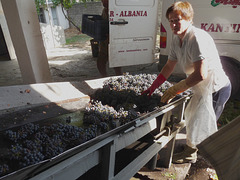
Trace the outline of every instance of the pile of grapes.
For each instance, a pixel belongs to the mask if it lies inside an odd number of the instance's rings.
[[[164,105],[159,101],[161,101],[161,97],[166,90],[174,85],[167,81],[166,81],[158,88],[154,92],[151,96],[145,94],[141,95],[143,91],[147,90],[151,85],[156,78],[157,78],[157,74],[139,74],[135,75],[125,74],[124,76],[111,78],[105,81],[103,87],[95,92],[91,97],[91,98],[102,102],[105,106],[106,104],[113,107],[117,110],[123,108],[126,110],[133,109],[136,111],[141,113],[150,112]],[[176,96],[173,101],[181,97],[190,93],[190,90]]]
[[[128,73],[124,74],[126,75],[120,77],[116,77],[110,78],[104,82],[103,89],[107,87],[108,87],[113,90],[118,91],[127,90],[131,90],[135,92],[137,96],[138,95],[141,95],[141,93],[149,88],[153,82],[157,77],[157,74],[143,74],[131,75]],[[165,81],[160,87],[155,90],[153,94],[158,94],[156,95],[162,96],[165,91],[170,87],[173,85],[167,81]]]
[[[76,146],[117,127],[125,124],[137,118],[143,113],[150,112],[164,104],[160,104],[161,96],[172,84],[167,81],[160,86],[150,97],[146,95],[141,95],[141,93],[149,87],[158,76],[155,74],[143,74],[133,75],[125,74],[125,75],[108,79],[104,83],[103,88],[97,90],[91,97],[91,99],[88,105],[85,109],[83,119],[83,127],[78,127],[65,123],[67,124],[60,123],[41,126],[38,124],[29,123],[15,130],[11,129],[1,133],[2,136],[7,145],[8,153],[0,156],[0,177],[14,171],[56,156],[71,148]]]
[[[52,124],[49,126],[44,126],[40,127],[39,124],[28,123],[15,130],[9,130],[5,131],[2,135],[5,141],[9,146],[6,154],[2,157],[0,157],[0,175],[4,175],[12,171],[31,165],[56,156],[61,153],[73,147],[89,140],[97,136],[97,127],[93,125],[86,128],[77,127],[72,125],[57,123],[59,124]]]
[[[123,125],[139,117],[139,113],[135,111],[132,109],[128,110],[124,110],[124,108],[121,108],[117,110],[112,107],[108,105],[102,105],[101,101],[95,100],[91,100],[89,105],[86,109],[84,115],[83,121],[85,125],[97,125],[98,128],[99,126],[100,133],[104,133],[119,126]]]

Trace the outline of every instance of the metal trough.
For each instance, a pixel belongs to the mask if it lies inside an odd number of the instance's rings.
[[[149,162],[150,168],[155,168],[156,164],[156,156],[159,151],[167,145],[168,150],[165,156],[164,166],[169,167],[171,163],[171,159],[176,135],[184,126],[183,115],[186,103],[190,96],[185,96],[175,101],[156,110],[146,114],[126,124],[116,128],[93,139],[68,150],[58,156],[48,159],[36,164],[19,170],[0,178],[1,180],[24,179],[38,180],[43,179],[54,179],[58,180],[73,179],[85,179],[93,176],[94,173],[87,173],[93,169],[96,170],[95,176],[99,179],[129,179],[140,170],[143,166]],[[72,84],[68,85],[78,89],[80,93],[76,96],[51,102],[31,103],[31,105],[18,106],[7,108],[1,110],[1,117],[0,130],[2,131],[12,127],[35,121],[42,121],[57,118],[65,115],[70,116],[74,115],[77,111],[83,109],[89,100],[89,94],[98,88],[102,88],[102,83],[106,78],[88,81],[77,84]],[[167,124],[172,121],[173,114],[177,117],[177,122],[175,118],[174,126],[168,128]],[[127,160],[123,160],[126,155],[129,151],[132,156],[126,157]],[[12,89],[20,87],[9,87],[10,94]],[[16,115],[21,118],[13,120]],[[32,86],[27,88],[31,90]],[[64,90],[60,93],[66,93]],[[25,86],[20,88],[26,89]],[[87,92],[85,94],[81,92]]]

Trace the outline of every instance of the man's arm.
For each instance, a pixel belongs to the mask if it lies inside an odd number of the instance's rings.
[[[163,83],[166,81],[166,80],[171,74],[172,73],[177,62],[177,61],[168,60],[167,62],[162,69],[158,76],[154,81],[150,87],[146,90],[141,93],[144,94],[148,94],[150,97],[151,95],[155,90],[157,88]]]
[[[194,68],[194,72],[190,75],[186,78],[188,79],[183,80],[171,87],[166,91],[164,93],[161,99],[161,102],[164,103],[169,103],[176,95],[181,93],[188,89],[189,88],[197,84],[203,80],[206,79],[208,70],[208,68],[206,64],[206,61],[202,60],[198,61],[193,64]]]
[[[177,61],[169,60],[167,62],[162,69],[160,73],[167,79],[169,78],[169,77],[172,73],[177,63]]]
[[[206,60],[200,60],[198,61],[193,64],[194,68],[194,72],[188,76],[186,80],[186,84],[190,87],[191,87],[197,84],[203,80],[207,78],[208,72],[208,68],[206,62]]]

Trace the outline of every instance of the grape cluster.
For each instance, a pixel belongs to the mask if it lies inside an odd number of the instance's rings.
[[[112,120],[117,118],[117,114],[116,110],[112,107],[107,105],[104,106],[100,101],[97,101],[91,100],[88,107],[86,107],[84,115],[84,117],[83,121],[86,123],[93,124],[97,124],[97,125],[101,122],[108,122],[112,121]]]
[[[149,88],[157,77],[159,75],[155,74],[144,74],[146,73],[141,74],[131,75],[128,73],[127,73],[120,77],[113,77],[103,82],[103,88],[109,87],[112,90],[118,91],[127,90],[135,91],[136,95],[141,95],[141,93]],[[166,81],[158,88],[157,88],[153,94],[157,94],[161,96],[162,96],[163,92],[165,92],[168,88],[172,86],[172,84],[167,81]]]
[[[91,125],[96,125],[98,130],[100,130],[100,133],[104,133],[114,128],[118,125],[122,125],[130,121],[139,117],[139,114],[132,110],[125,111],[124,108],[120,108],[119,110],[115,110],[112,106],[107,105],[103,105],[101,101],[96,100],[91,100],[88,107],[86,107],[83,120],[84,124]]]
[[[103,88],[109,87],[111,89],[117,91],[127,90],[131,90],[135,92],[137,95],[141,95],[141,93],[149,88],[157,77],[159,75],[155,74],[144,74],[146,73],[141,74],[131,75],[128,73],[127,73],[120,77],[112,77],[107,80],[106,79],[103,83]],[[153,94],[156,94],[162,96],[165,91],[172,86],[174,85],[168,81],[165,81],[164,83],[155,90]],[[179,96],[188,95],[191,93],[191,90],[188,90],[181,94]]]
[[[131,75],[128,73],[127,73],[123,75],[125,76],[118,77],[116,78],[117,77],[110,78],[104,82],[103,88],[107,87],[111,87],[109,88],[116,91],[127,90],[132,90],[138,94],[140,95],[142,91],[146,90],[156,78],[157,76],[154,74],[145,74]]]
[[[27,124],[23,126],[21,126],[21,128],[16,131],[10,130],[5,131],[5,136],[12,141],[17,142],[19,140],[25,139],[26,137],[30,136],[34,133],[39,129],[39,126],[37,125],[35,125],[31,123],[30,123],[28,124]]]
[[[45,127],[44,132],[54,139],[55,141],[55,145],[59,144],[60,142],[62,148],[70,148],[81,143],[85,141],[84,136],[85,131],[84,129],[80,127],[74,126],[67,124],[63,124],[60,123],[56,124],[52,124],[51,126],[47,127]],[[61,143],[60,140],[63,142],[65,143]]]
[[[88,125],[90,126],[85,129],[84,137],[85,135],[85,140],[87,141],[91,139],[96,137],[98,134],[98,129],[97,125],[93,124],[92,125]]]
[[[143,91],[147,90],[151,85],[157,77],[157,74],[145,74],[129,75],[128,73],[120,77],[114,77],[110,78],[104,82],[103,88],[97,90],[91,97],[91,98],[102,102],[102,104],[107,105],[114,107],[114,109],[118,110],[123,107],[126,110],[133,109],[138,112],[143,113],[150,112],[164,105],[159,101],[161,101],[161,97],[166,90],[174,85],[167,81],[166,81],[154,91],[154,93],[150,97],[145,94],[141,95]],[[192,92],[189,90],[179,95],[173,100],[176,100],[184,95],[188,95]]]
[[[161,101],[161,96],[157,94],[154,94],[150,97],[145,94],[140,96],[136,94],[133,90],[126,90],[118,91],[112,90],[108,87],[104,87],[106,88],[98,89],[92,97],[94,99],[102,102],[102,104],[111,106],[112,107],[117,110],[119,110],[122,108],[126,110],[126,111],[131,110],[133,110],[141,113],[150,112],[163,105],[160,101]]]
[[[2,176],[8,173],[9,171],[9,166],[6,164],[0,164],[0,176]]]
[[[44,155],[39,151],[36,149],[32,148],[28,148],[24,146],[19,144],[14,144],[16,145],[11,145],[10,152],[11,153],[10,158],[11,160],[15,160],[19,162],[19,167],[21,168],[34,164],[43,160],[44,159]],[[30,143],[32,142],[27,142]]]
[[[16,130],[8,130],[3,133],[4,138],[12,143],[9,148],[7,157],[4,157],[4,161],[8,161],[7,166],[0,165],[1,170],[0,176],[10,172],[10,171],[28,166],[56,156],[70,148],[74,147],[93,138],[97,136],[97,126],[93,125],[86,128],[77,127],[67,124],[62,124],[60,123],[56,124],[52,124],[49,126],[43,126],[41,127],[37,124],[30,123],[23,126]],[[3,161],[3,159],[1,156],[0,160]],[[9,166],[11,168],[5,168]]]

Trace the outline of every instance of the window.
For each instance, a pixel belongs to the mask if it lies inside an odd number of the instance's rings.
[[[46,21],[43,8],[40,8],[40,11],[38,15],[39,21],[39,22],[44,23],[46,23]]]
[[[53,20],[53,24],[55,25],[59,25],[59,23],[57,15],[56,7],[51,7],[52,16]]]

